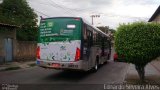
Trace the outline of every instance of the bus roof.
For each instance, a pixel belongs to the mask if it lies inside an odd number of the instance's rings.
[[[96,27],[92,25],[87,21],[84,19],[82,19],[84,23],[85,23],[93,28],[98,32],[99,32],[105,36],[108,37],[108,35]]]

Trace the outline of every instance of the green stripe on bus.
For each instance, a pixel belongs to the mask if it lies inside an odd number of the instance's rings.
[[[73,18],[53,18],[49,19],[41,20],[41,22],[39,28],[39,34],[38,41],[39,43],[48,42],[66,41],[76,40],[80,40],[81,38],[81,30],[82,24],[81,26],[82,20],[76,20]]]

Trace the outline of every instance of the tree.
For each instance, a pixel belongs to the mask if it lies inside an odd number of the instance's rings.
[[[101,27],[96,27],[105,33],[108,34],[110,39],[112,43],[111,43],[113,47],[114,36],[116,31],[113,29],[111,29],[107,26],[99,26]]]
[[[13,24],[21,27],[20,28],[18,31],[17,29],[17,38],[20,40],[36,40],[37,32],[37,16],[31,8],[26,1],[27,0],[4,0],[2,4],[0,4],[0,22],[2,23]]]
[[[109,31],[109,27],[107,26],[99,26],[101,27],[96,27],[105,33],[107,34]]]
[[[128,24],[124,24],[119,26],[115,36],[115,49],[119,57],[124,59],[124,62],[130,63],[134,64],[137,71],[139,75],[141,81],[144,82],[145,78],[145,71],[144,69],[147,64],[159,56],[160,56],[160,25],[158,24],[153,23],[135,22],[136,23]]]
[[[107,34],[110,33],[114,35],[116,31],[114,29],[110,29],[108,26],[101,26],[96,28],[100,29],[102,31]]]

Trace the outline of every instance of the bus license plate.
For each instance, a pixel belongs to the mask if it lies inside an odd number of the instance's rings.
[[[52,66],[56,68],[59,68],[60,66],[60,64],[54,63]]]

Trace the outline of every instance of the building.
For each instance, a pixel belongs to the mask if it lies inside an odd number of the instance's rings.
[[[151,22],[160,23],[160,5],[155,12],[148,21],[149,22]]]
[[[36,49],[37,45],[36,41],[18,41],[16,38],[16,30],[21,27],[14,25],[7,24],[1,23],[0,24],[0,63],[2,63],[14,61],[22,61],[31,60],[35,60],[36,56]]]

